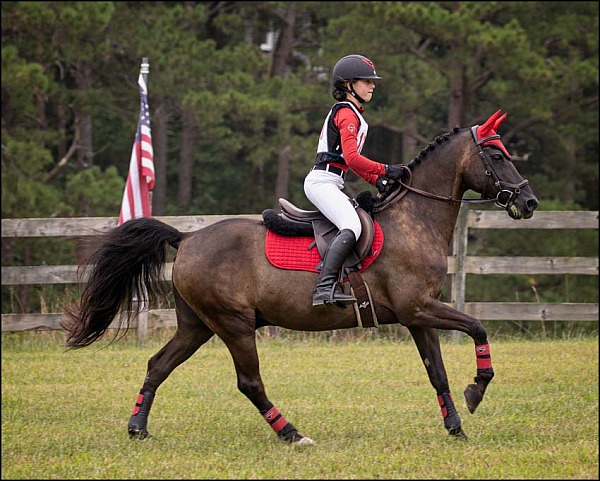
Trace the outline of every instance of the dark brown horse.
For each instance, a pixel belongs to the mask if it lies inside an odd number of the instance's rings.
[[[279,437],[291,444],[315,444],[311,439],[300,434],[268,398],[261,378],[255,336],[256,329],[265,326],[280,326],[290,330],[319,331],[357,327],[357,319],[352,309],[339,309],[334,306],[312,306],[312,291],[317,274],[299,270],[282,270],[270,264],[265,255],[266,227],[264,221],[246,218],[230,218],[191,233],[184,233],[154,218],[142,218],[129,221],[105,234],[100,246],[86,264],[91,270],[79,304],[66,308],[67,318],[63,325],[68,332],[67,347],[82,348],[101,338],[117,315],[123,316],[127,327],[132,317],[138,314],[134,300],[146,296],[151,305],[165,294],[162,275],[168,245],[178,249],[171,276],[178,328],[173,337],[162,349],[149,359],[147,373],[128,424],[130,437],[148,437],[148,417],[157,390],[177,366],[184,362],[215,334],[221,338],[231,353],[237,375],[237,387],[254,405]],[[496,132],[505,117],[498,111],[483,124],[439,136],[408,165],[401,185],[396,185],[386,199],[375,201],[374,216],[384,233],[385,241],[378,259],[361,274],[370,289],[378,324],[401,324],[407,327],[415,342],[430,380],[436,392],[445,427],[452,436],[466,439],[451,393],[441,353],[438,330],[456,330],[470,335],[475,345],[476,375],[464,392],[468,410],[473,413],[482,400],[487,387],[494,375],[487,334],[480,321],[447,305],[439,299],[447,272],[447,255],[458,214],[463,195],[469,189],[482,195],[478,202],[494,201],[514,219],[529,219],[538,205],[535,195],[512,163]]]

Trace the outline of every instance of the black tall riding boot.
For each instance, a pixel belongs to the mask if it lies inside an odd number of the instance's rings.
[[[344,262],[356,244],[355,236],[352,230],[347,229],[343,229],[334,237],[325,254],[323,261],[322,266],[313,294],[313,306],[340,303],[342,306],[358,302],[354,296],[344,294],[341,286],[338,282],[340,271]]]

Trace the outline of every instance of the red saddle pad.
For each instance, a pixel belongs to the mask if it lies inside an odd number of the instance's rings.
[[[267,230],[265,245],[265,250],[266,256],[272,265],[280,269],[295,270],[302,270],[319,273],[316,267],[322,260],[315,243],[310,250],[309,247],[314,241],[314,237],[297,237],[283,236]],[[364,271],[376,260],[380,253],[384,242],[384,236],[381,228],[376,220],[374,223],[375,230],[371,253],[362,260],[362,267],[360,272]]]

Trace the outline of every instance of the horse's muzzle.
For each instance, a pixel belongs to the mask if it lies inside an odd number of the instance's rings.
[[[505,207],[505,209],[511,218],[516,220],[523,219],[528,219],[532,217],[534,212],[539,204],[538,200],[534,197],[528,199],[524,202],[518,202],[518,197],[510,200]]]

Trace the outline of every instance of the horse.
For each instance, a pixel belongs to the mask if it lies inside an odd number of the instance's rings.
[[[172,288],[177,324],[173,337],[148,361],[145,379],[136,399],[127,429],[131,439],[147,439],[149,414],[158,388],[174,370],[215,335],[223,341],[234,361],[238,389],[256,408],[280,440],[292,445],[314,445],[316,441],[300,433],[268,397],[260,373],[255,330],[267,326],[314,332],[358,327],[354,310],[325,305],[313,307],[311,300],[317,274],[303,270],[286,270],[273,266],[265,256],[266,225],[263,219],[235,216],[186,234],[152,216],[132,219],[103,234],[98,248],[78,268],[90,271],[80,297],[64,308],[65,316],[60,324],[66,332],[66,350],[83,348],[102,338],[117,315],[121,317],[121,334],[142,309],[136,299],[147,299],[149,306],[169,294],[162,275],[169,245],[176,250],[172,271]],[[482,124],[453,130],[435,137],[405,168],[406,172],[398,182],[389,182],[383,195],[373,196],[372,215],[386,237],[376,260],[361,274],[368,286],[379,325],[398,324],[405,326],[414,340],[431,385],[435,389],[445,429],[452,438],[467,439],[448,381],[440,347],[439,329],[464,332],[474,341],[476,368],[474,383],[468,384],[463,393],[469,411],[473,415],[494,375],[487,332],[480,321],[439,300],[447,272],[447,253],[462,202],[493,202],[515,220],[531,218],[539,203],[529,184],[514,166],[497,130],[507,115],[498,110]],[[462,199],[468,189],[480,194],[480,199]]]

